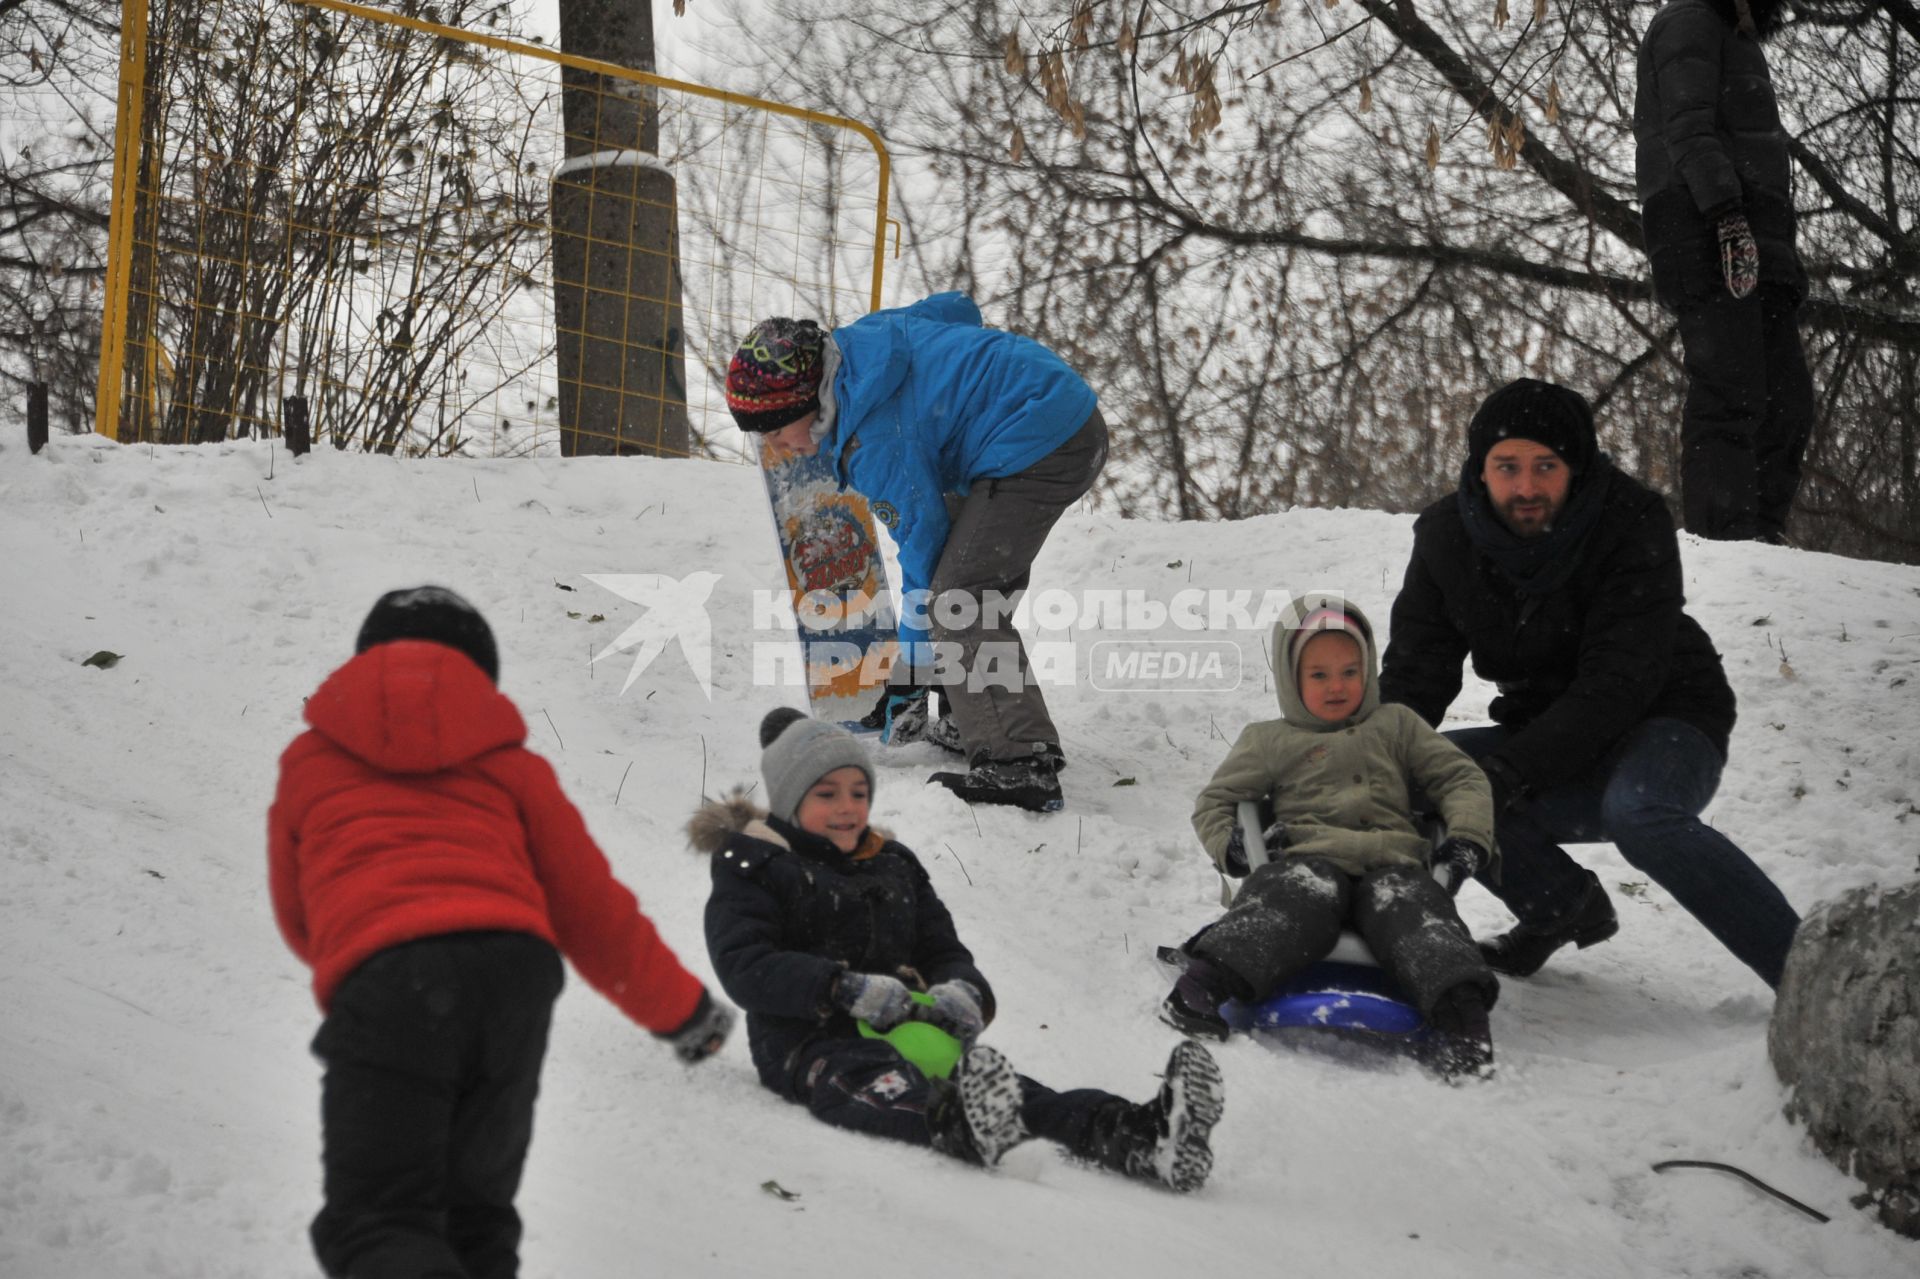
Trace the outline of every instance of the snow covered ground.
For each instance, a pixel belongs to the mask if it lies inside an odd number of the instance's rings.
[[[298,729],[301,700],[348,653],[361,616],[382,589],[434,579],[459,589],[487,612],[501,641],[503,682],[623,877],[695,970],[709,972],[699,928],[707,871],[679,834],[702,791],[756,778],[758,719],[796,691],[754,684],[752,592],[779,584],[757,475],[736,465],[628,460],[412,461],[325,452],[297,462],[267,443],[158,450],[62,437],[36,458],[13,436],[0,445],[0,1276],[314,1276],[304,1234],[318,1191],[316,1015],[304,970],[276,936],[265,893],[264,820],[278,753]],[[561,1002],[522,1204],[528,1276],[986,1274],[1568,1276],[1896,1276],[1920,1270],[1920,1251],[1847,1205],[1855,1190],[1780,1116],[1783,1094],[1765,1059],[1768,990],[1606,847],[1580,850],[1615,892],[1624,923],[1618,939],[1507,985],[1495,1017],[1497,1078],[1456,1089],[1411,1069],[1369,1071],[1238,1041],[1219,1052],[1229,1091],[1213,1184],[1181,1199],[1023,1147],[997,1175],[825,1128],[758,1088],[741,1038],[701,1069],[686,1069],[575,979]],[[1166,981],[1149,957],[1217,910],[1218,884],[1186,826],[1190,800],[1245,720],[1273,715],[1256,637],[1243,636],[1248,676],[1237,690],[1157,696],[1068,687],[1050,693],[1070,754],[1067,812],[1047,817],[967,808],[923,779],[942,763],[923,745],[884,758],[876,815],[922,854],[1001,999],[990,1040],[1043,1081],[1148,1096],[1174,1036],[1153,1017]],[[1686,542],[1691,605],[1723,651],[1742,709],[1731,769],[1711,812],[1804,909],[1853,885],[1912,879],[1920,833],[1920,570],[1766,548]],[[1383,620],[1408,552],[1410,519],[1365,512],[1298,512],[1234,524],[1132,522],[1072,512],[1037,565],[1036,583],[1172,598],[1181,589],[1343,589]],[[630,659],[588,660],[643,613],[586,574],[716,572],[711,701],[672,644],[621,694]],[[1823,1226],[1719,1173],[1649,1169],[1673,1157],[1728,1161],[1834,1216]],[[1505,912],[1471,887],[1461,905],[1477,932],[1501,928]],[[1488,691],[1471,683],[1455,712],[1472,723]],[[82,665],[100,649],[124,655],[110,669]]]

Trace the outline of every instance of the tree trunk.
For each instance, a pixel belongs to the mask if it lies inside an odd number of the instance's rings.
[[[674,177],[658,160],[657,95],[640,85],[565,68],[562,97],[566,161],[552,183],[553,260],[560,390],[559,411],[563,454],[641,454],[685,457],[689,450]],[[566,52],[651,71],[654,55],[651,10],[646,0],[560,0],[561,46]]]

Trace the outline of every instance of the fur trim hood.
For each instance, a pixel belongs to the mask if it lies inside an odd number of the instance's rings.
[[[748,786],[737,786],[719,798],[705,802],[687,822],[686,831],[691,847],[698,852],[710,856],[721,852],[733,836],[742,835],[791,850],[791,841],[773,825],[767,811],[752,800]],[[890,832],[870,824],[863,845],[870,850],[893,840]]]

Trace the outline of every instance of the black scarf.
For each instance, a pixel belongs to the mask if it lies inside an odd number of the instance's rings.
[[[1610,458],[1600,453],[1588,474],[1577,476],[1568,500],[1548,533],[1525,539],[1510,531],[1492,506],[1480,475],[1465,474],[1457,491],[1457,506],[1471,541],[1523,595],[1537,597],[1550,593],[1564,584],[1578,567],[1589,538],[1598,523],[1614,471]]]

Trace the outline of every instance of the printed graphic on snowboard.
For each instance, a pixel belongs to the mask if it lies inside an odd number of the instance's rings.
[[[857,721],[874,707],[898,650],[893,608],[871,504],[863,494],[838,488],[830,457],[783,457],[767,442],[762,445],[761,463],[805,657],[809,697],[813,714],[857,731],[867,731]]]

